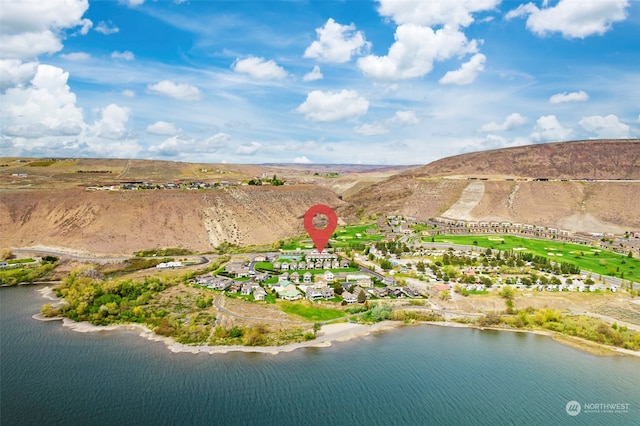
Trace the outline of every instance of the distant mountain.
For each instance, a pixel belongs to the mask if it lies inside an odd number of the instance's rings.
[[[421,167],[416,167],[369,186],[364,190],[343,197],[355,210],[367,214],[395,213],[425,219],[440,216],[455,219],[474,221],[481,220],[518,222],[557,227],[572,231],[595,232],[621,232],[640,228],[640,139],[628,140],[598,140],[543,144],[471,153],[445,158]]]
[[[570,179],[640,179],[640,139],[628,140],[596,140],[541,144],[463,154],[438,160],[422,167],[415,168],[405,174],[417,177],[439,177],[454,176],[477,177],[496,177]]]

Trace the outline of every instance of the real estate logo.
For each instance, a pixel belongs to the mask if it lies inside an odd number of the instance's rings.
[[[576,416],[581,413],[586,414],[628,414],[630,409],[631,403],[615,402],[586,402],[580,403],[577,401],[572,400],[567,403],[565,407],[566,413],[571,416]]]
[[[575,401],[569,401],[566,405],[565,409],[568,415],[573,416],[577,416],[581,411],[581,405],[579,402]]]

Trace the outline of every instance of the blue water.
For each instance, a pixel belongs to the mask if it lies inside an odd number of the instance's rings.
[[[545,425],[559,424],[640,425],[640,359],[629,357],[597,357],[553,342],[544,336],[428,326],[412,326],[336,344],[329,348],[309,348],[279,355],[235,353],[218,355],[171,354],[162,343],[148,342],[131,332],[76,333],[55,322],[39,322],[30,318],[45,301],[36,293],[36,287],[0,288],[0,425],[60,424],[65,425],[159,425],[163,424],[216,425],[254,424],[293,425],[436,425],[500,424]],[[564,409],[571,399],[583,403],[624,403],[630,406],[624,413],[582,413],[572,418]]]

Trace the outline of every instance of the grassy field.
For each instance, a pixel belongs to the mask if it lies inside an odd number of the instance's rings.
[[[453,236],[439,235],[434,238],[435,242],[444,243],[458,244],[503,250],[512,250],[516,252],[528,252],[549,258],[554,261],[572,263],[584,270],[592,271],[597,274],[621,277],[622,273],[624,279],[640,282],[640,260],[608,251],[600,250],[595,247],[547,240],[539,240],[508,235],[489,235]]]
[[[381,240],[385,237],[377,233],[377,226],[374,224],[362,224],[364,225],[344,226],[337,227],[333,235],[334,237],[329,240],[330,247],[348,247],[354,244],[364,244]],[[305,235],[288,240],[282,245],[282,249],[287,250],[294,250],[298,248],[303,249],[312,249],[315,243]],[[376,230],[376,234],[369,234],[365,231],[372,228]]]
[[[299,303],[282,302],[278,304],[283,312],[303,318],[308,321],[317,322],[327,321],[339,318],[345,315],[342,311],[335,309],[320,308],[306,303]]]
[[[374,224],[363,224],[365,225],[345,226],[338,227],[335,233],[336,235],[336,244],[345,243],[366,243],[378,241],[384,238],[382,235],[378,234],[377,226]],[[373,229],[377,232],[374,234],[368,234],[366,229]]]

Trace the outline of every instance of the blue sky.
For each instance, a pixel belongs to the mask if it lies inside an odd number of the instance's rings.
[[[0,156],[149,158],[200,162],[263,163],[267,162],[312,163],[425,164],[440,158],[473,151],[558,141],[599,138],[638,138],[640,127],[640,2],[627,0],[498,1],[494,0],[426,1],[422,0],[334,1],[234,1],[200,0],[174,1],[0,0],[1,139]]]

